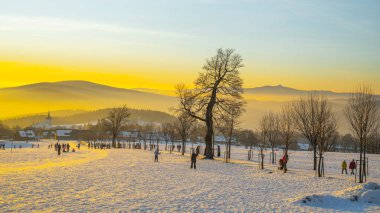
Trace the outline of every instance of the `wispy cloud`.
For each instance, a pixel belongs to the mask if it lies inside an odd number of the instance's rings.
[[[0,15],[0,31],[20,31],[43,32],[67,32],[90,31],[95,31],[113,33],[121,33],[138,34],[155,36],[170,37],[180,38],[191,37],[187,34],[176,32],[166,31],[137,28],[125,27],[125,26],[107,23],[102,23],[87,21],[76,20],[66,19],[51,17],[34,17],[26,16],[4,15]]]

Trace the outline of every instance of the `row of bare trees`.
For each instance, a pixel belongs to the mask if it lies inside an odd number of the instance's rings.
[[[169,123],[165,123],[159,126],[147,125],[142,126],[134,124],[128,123],[130,115],[129,109],[124,104],[124,106],[113,108],[108,112],[107,116],[103,119],[96,125],[92,128],[95,128],[97,133],[104,132],[103,136],[104,135],[110,134],[112,138],[112,147],[116,149],[116,144],[119,137],[121,131],[126,130],[133,130],[139,132],[134,140],[144,141],[144,147],[146,147],[146,143],[149,139],[150,144],[154,141],[158,142],[163,139],[165,140],[165,150],[169,149],[168,148],[168,141],[173,145],[176,138],[180,138],[181,142],[182,140],[181,151],[183,156],[186,151],[186,143],[188,139],[192,139],[192,141],[195,141],[197,136],[200,134],[202,127],[196,123],[196,119],[178,110],[175,111],[177,116],[175,120]],[[98,135],[94,137],[102,137]]]
[[[363,179],[367,172],[366,169],[366,153],[367,149],[371,142],[372,142],[378,138],[379,131],[380,127],[380,113],[379,108],[374,95],[372,91],[369,87],[364,85],[357,89],[352,95],[348,101],[345,111],[345,115],[351,127],[352,132],[359,145],[360,154],[359,165],[357,165],[359,168],[359,182],[362,183]]]
[[[323,173],[322,162],[323,164],[323,154],[328,150],[330,143],[329,143],[336,132],[337,121],[332,111],[331,106],[328,102],[326,97],[311,94],[305,98],[301,98],[297,101],[293,102],[290,107],[292,109],[291,112],[293,119],[294,126],[309,142],[313,149],[313,169],[318,171],[318,176],[321,177]]]
[[[226,157],[230,158],[232,140],[239,124],[239,120],[244,111],[245,102],[242,97],[242,80],[239,74],[239,69],[243,66],[241,56],[230,49],[219,49],[216,55],[206,60],[203,70],[195,81],[193,89],[188,89],[182,84],[177,84],[176,89],[179,100],[179,104],[174,110],[178,120],[173,124],[163,125],[163,130],[168,136],[174,131],[179,134],[182,142],[182,154],[185,153],[186,143],[192,130],[192,126],[198,122],[204,123],[205,129],[206,159],[213,159],[214,154],[212,145],[214,133],[216,130],[223,134],[227,141],[226,152]],[[256,141],[256,146],[264,158],[263,151],[268,147],[272,150],[271,163],[275,164],[274,151],[278,141],[284,146],[284,155],[287,156],[289,147],[294,141],[294,134],[300,134],[308,140],[313,149],[313,169],[318,171],[318,176],[322,175],[323,171],[322,166],[324,153],[331,148],[333,139],[337,136],[337,122],[327,98],[316,94],[310,94],[292,102],[283,108],[281,112],[277,114],[270,112],[261,118],[259,129],[261,137],[258,141],[250,131],[245,132],[245,137],[252,141]],[[378,134],[379,128],[379,112],[375,97],[370,88],[362,86],[349,98],[345,111],[345,115],[351,127],[354,136],[359,145],[360,155],[359,172],[360,182],[362,182],[362,176],[366,171],[365,159],[368,146]],[[128,109],[124,106],[110,111],[105,121],[106,126],[112,133],[112,144],[114,144],[121,128],[126,122],[129,115]],[[286,161],[283,169],[286,173]]]
[[[264,168],[263,162],[264,158],[264,153],[263,153],[268,145],[271,149],[271,160],[272,164],[275,164],[275,154],[274,150],[277,145],[281,144],[284,148],[284,156],[288,156],[288,151],[290,146],[294,141],[295,130],[294,125],[294,120],[293,122],[294,117],[292,111],[291,105],[287,105],[282,109],[281,113],[275,114],[273,112],[269,112],[261,118],[259,125],[259,129],[261,133],[261,143],[258,143],[257,149],[258,149],[261,155],[261,168]],[[284,172],[288,171],[287,170],[287,160],[283,161]]]
[[[216,55],[206,60],[203,70],[194,83],[194,89],[188,89],[182,84],[177,85],[177,94],[179,98],[179,104],[176,111],[182,116],[203,122],[206,127],[205,141],[206,145],[206,159],[213,159],[212,138],[216,127],[227,139],[227,154],[230,155],[230,145],[234,131],[239,123],[239,118],[244,110],[244,101],[241,95],[243,91],[242,86],[243,82],[239,75],[239,69],[243,66],[241,56],[230,49],[219,49]],[[262,162],[264,157],[263,152],[267,146],[272,149],[271,160],[275,164],[274,151],[277,141],[284,145],[285,156],[294,139],[294,134],[300,134],[308,140],[313,149],[313,169],[318,171],[318,176],[322,175],[323,154],[333,146],[332,142],[338,137],[336,118],[326,97],[314,94],[309,95],[291,103],[283,108],[282,112],[278,114],[270,112],[261,119],[259,129],[261,137],[256,143],[256,147],[262,155]],[[356,91],[348,101],[346,106],[345,115],[350,124],[355,139],[359,144],[360,155],[359,174],[365,173],[365,156],[368,146],[374,137],[378,137],[379,125],[379,112],[375,97],[369,87],[363,86]],[[242,136],[252,141],[251,149],[255,139],[249,130]],[[284,166],[286,171],[286,160]]]
[[[263,117],[260,122],[260,129],[263,143],[258,146],[261,153],[264,146],[268,145],[273,150],[278,140],[284,146],[285,156],[287,156],[287,151],[294,138],[296,131],[308,140],[313,149],[313,169],[317,171],[319,178],[323,173],[323,168],[322,166],[324,153],[332,148],[334,142],[338,136],[337,129],[337,122],[327,98],[319,95],[309,94],[308,96],[292,102],[284,107],[281,113],[277,114],[270,112]],[[376,138],[378,137],[380,126],[380,116],[377,101],[370,88],[366,86],[362,86],[355,92],[351,96],[348,100],[345,109],[345,116],[349,123],[355,139],[359,146],[359,162],[358,166],[359,176],[359,182],[363,182],[363,177],[366,173],[366,152],[368,147],[376,145]],[[286,161],[283,169],[286,173]],[[272,156],[272,163],[274,163],[273,153]]]

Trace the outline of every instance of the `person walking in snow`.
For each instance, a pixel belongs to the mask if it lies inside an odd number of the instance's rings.
[[[158,147],[157,150],[156,148],[154,152],[155,158],[154,162],[158,162],[158,156],[160,153]]]
[[[192,168],[196,169],[196,165],[197,155],[195,152],[192,152],[191,159],[191,169],[194,169]]]
[[[342,164],[342,175],[345,170],[346,175],[347,173],[347,164],[345,160],[344,160]]]
[[[284,166],[282,157],[279,161],[279,165],[278,170],[283,170],[283,166]]]
[[[279,164],[280,162],[280,170],[284,170],[285,174],[287,171],[287,163],[289,159],[289,158],[288,154],[286,154],[280,159]]]
[[[61,145],[59,143],[57,146],[58,155],[62,154],[61,153]]]
[[[354,175],[354,169],[356,169],[356,164],[354,159],[350,162],[349,167],[350,171],[351,169],[351,175]]]
[[[199,155],[200,153],[200,146],[197,146],[196,149],[196,155]]]

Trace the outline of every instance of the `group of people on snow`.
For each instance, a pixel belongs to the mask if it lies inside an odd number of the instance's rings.
[[[289,158],[288,154],[285,154],[279,161],[279,165],[278,169],[281,170],[285,170],[286,172],[287,168],[286,165],[289,160]]]
[[[39,144],[35,145],[33,144],[32,143],[31,148],[39,148]]]
[[[343,161],[341,166],[342,168],[342,174],[346,173],[347,174],[348,174],[347,170],[347,166],[351,171],[351,175],[355,175],[354,171],[356,168],[356,164],[354,158],[350,163],[348,166],[346,160]],[[191,164],[190,168],[192,169],[196,169],[196,165],[197,157],[199,156],[200,152],[200,146],[198,146],[194,149],[192,149],[191,155],[190,160],[191,158]],[[55,151],[57,151],[59,156],[62,152],[69,152],[70,150],[70,145],[69,143],[65,144],[61,144],[57,143],[53,146],[55,147]],[[289,160],[289,157],[286,153],[279,161],[279,165],[278,169],[281,170],[287,170],[286,165]],[[159,156],[161,153],[158,146],[151,144],[149,148],[154,149],[154,162],[158,162],[159,160]],[[88,146],[89,148],[102,149],[108,148],[106,144],[104,143],[90,143],[89,141]],[[217,156],[220,157],[220,147],[218,144],[217,149]],[[181,145],[177,145],[177,148],[180,152],[181,146]],[[48,148],[52,148],[52,144],[48,146]],[[77,148],[80,149],[80,144],[78,144]],[[139,147],[140,146],[136,144],[135,148]],[[73,152],[75,152],[75,149],[73,149]],[[39,145],[36,146],[39,147]]]
[[[61,152],[70,152],[70,145],[69,143],[63,144],[58,143],[54,144],[55,151],[57,151],[57,154],[60,155],[61,155]],[[49,145],[48,148],[51,148],[52,146],[53,145]],[[75,150],[73,147],[72,152],[75,152]]]
[[[194,169],[196,169],[196,163],[198,155],[196,151],[193,149],[192,148],[191,161],[191,167],[189,168]],[[154,162],[159,162],[159,155],[162,153],[159,151],[159,147],[157,147],[154,151]]]
[[[353,175],[355,174],[354,171],[356,168],[356,164],[354,159],[353,158],[349,165],[349,170],[350,168],[351,172],[350,174]],[[347,164],[345,159],[342,163],[342,175],[345,171],[346,174],[348,174],[347,171]]]

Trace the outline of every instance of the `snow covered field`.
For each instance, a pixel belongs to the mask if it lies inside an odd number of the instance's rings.
[[[63,153],[60,157],[52,150],[47,149],[47,144],[40,143],[40,149],[17,149],[11,154],[9,150],[0,150],[0,208],[2,212],[56,211],[65,212],[75,212],[96,211],[100,212],[147,211],[167,212],[172,211],[214,212],[291,211],[296,212],[355,211],[380,212],[380,204],[368,203],[366,199],[376,196],[378,184],[374,183],[363,185],[355,184],[351,177],[339,174],[341,159],[351,160],[351,154],[335,153],[326,155],[326,166],[327,172],[325,178],[316,178],[311,170],[310,152],[294,152],[290,154],[290,170],[287,175],[277,171],[275,166],[269,166],[266,158],[267,169],[259,170],[256,162],[246,162],[246,150],[234,147],[233,158],[237,159],[231,165],[220,161],[198,160],[197,170],[190,170],[189,157],[176,154],[162,153],[159,163],[153,163],[153,153],[148,151],[123,149],[119,150],[88,150],[86,146],[74,153]],[[379,183],[379,156],[375,155],[370,157],[371,168],[369,181]],[[349,201],[357,196],[358,201]]]

